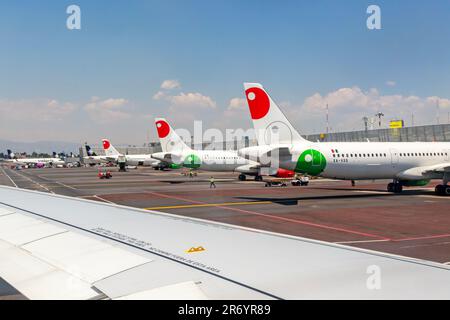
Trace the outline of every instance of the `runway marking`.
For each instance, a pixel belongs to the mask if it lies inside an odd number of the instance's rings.
[[[450,237],[450,234],[443,234],[439,235],[427,236],[417,237],[413,237],[396,239],[392,239],[393,242],[409,241],[418,240],[422,240],[439,238],[443,238]]]
[[[53,191],[41,184],[33,180],[29,177],[17,172],[14,173],[25,179],[35,184],[41,188],[49,192],[49,193],[56,194]]]
[[[105,199],[97,195],[95,195],[91,196],[107,203],[112,204],[117,204],[113,202]]]
[[[331,230],[342,232],[346,233],[355,234],[371,238],[377,238],[383,240],[391,240],[385,237],[373,234],[337,227],[334,227],[316,223],[309,222],[307,221],[288,218],[261,213],[255,211],[251,211],[235,208],[224,206],[215,206],[218,208],[222,208],[228,210],[249,214],[259,216],[267,217],[267,218],[305,225]],[[148,192],[148,193],[163,197],[181,200],[182,201],[194,203],[199,204],[205,204],[205,202],[202,202],[183,198],[154,192]]]
[[[17,185],[13,180],[6,172],[3,167],[2,165],[0,168],[1,168],[3,172],[13,184],[17,189],[18,187]]]
[[[394,239],[376,240],[372,240],[352,241],[347,241],[335,242],[333,243],[340,244],[353,244],[362,243],[383,242],[401,242],[405,241],[424,240],[430,239],[443,238],[450,237],[450,234],[444,234],[440,235],[427,236],[415,237],[404,238]]]
[[[363,193],[380,194],[387,194],[390,192],[384,191],[380,191],[366,190],[368,191],[362,190],[350,190],[350,191],[358,193]]]
[[[43,177],[40,175],[38,175],[38,177],[47,181],[48,181],[53,184],[57,184],[64,187],[74,190],[79,191],[79,189],[73,187],[65,184],[61,182],[53,180],[51,180],[47,178]]]
[[[248,201],[246,202],[236,202],[214,203],[204,203],[200,204],[180,205],[167,206],[151,207],[145,208],[143,209],[150,210],[154,210],[175,209],[191,208],[202,207],[215,207],[226,206],[247,205],[268,204],[274,203],[271,201]]]
[[[437,195],[417,195],[417,197],[421,197],[428,198],[437,199],[450,200],[450,197],[441,196]]]
[[[381,239],[379,240],[369,240],[351,241],[346,241],[334,242],[332,243],[341,244],[353,244],[364,243],[381,242],[387,242],[391,240],[389,239]]]

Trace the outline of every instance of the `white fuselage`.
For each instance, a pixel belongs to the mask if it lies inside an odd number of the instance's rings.
[[[22,158],[20,159],[11,159],[7,160],[7,162],[11,162],[13,163],[29,165],[32,164],[38,164],[40,163],[45,164],[60,165],[65,164],[65,161],[59,158]]]
[[[154,158],[166,161],[170,158],[164,157],[170,153],[171,156],[169,161],[174,164],[193,169],[199,169],[207,171],[225,171],[238,172],[252,174],[256,174],[259,172],[257,163],[251,160],[248,160],[238,155],[237,151],[211,150],[185,150],[180,152],[174,151],[166,153],[162,152],[153,154]]]
[[[281,168],[314,175],[314,173],[320,171],[317,175],[328,178],[354,180],[369,179],[393,179],[416,180],[427,178],[439,178],[443,176],[425,176],[415,172],[413,168],[427,167],[450,162],[450,142],[334,142],[312,143],[301,143],[290,145],[275,145],[245,148],[240,151],[241,156],[246,154],[253,159],[258,149],[269,148],[289,148],[289,156],[281,156],[279,164]],[[324,157],[305,157],[305,151],[307,155],[309,151],[312,155],[312,150],[320,152]]]
[[[156,165],[160,162],[159,161],[151,157],[151,154],[138,154],[134,155],[124,155],[127,165],[136,166],[151,166]],[[115,162],[119,160],[119,158],[123,155],[113,155],[105,156],[107,155],[103,156],[95,156],[100,158],[100,160],[107,161]]]
[[[322,143],[316,144],[325,156],[327,160],[327,165],[322,175],[326,177],[342,179],[370,179],[401,178],[401,174],[407,170],[413,168],[441,164],[449,161],[450,147],[450,143],[425,143],[421,142],[413,143],[391,143],[387,142],[375,143],[350,143]],[[420,177],[409,177],[413,180]],[[337,150],[339,151],[332,153],[331,150]],[[403,176],[404,179],[408,180],[407,176]]]

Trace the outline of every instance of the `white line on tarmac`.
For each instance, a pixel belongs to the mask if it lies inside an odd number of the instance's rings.
[[[381,194],[387,194],[390,192],[384,191],[378,191],[366,190],[368,191],[360,190],[350,190],[353,192],[362,193],[366,193]]]
[[[5,175],[6,175],[16,188],[18,188],[17,184],[13,181],[13,180],[6,172],[3,167],[0,167]]]
[[[93,195],[93,197],[105,202],[109,203],[110,204],[117,204],[113,202],[105,199],[97,195]]]
[[[78,189],[74,187],[67,185],[61,182],[48,179],[39,175],[38,177],[47,181],[52,182],[50,183],[55,183],[67,188],[78,191]]]
[[[24,175],[17,172],[14,173],[16,174],[27,180],[28,180],[33,183],[44,189],[53,194],[56,194],[48,188],[39,183]]]
[[[417,195],[417,197],[431,198],[436,199],[441,199],[446,200],[444,199],[450,200],[450,197],[441,196],[437,195]]]
[[[353,241],[346,241],[338,242],[334,242],[332,243],[341,244],[348,244],[365,243],[380,242],[384,242],[391,241],[388,239],[383,239],[379,240],[369,240]]]

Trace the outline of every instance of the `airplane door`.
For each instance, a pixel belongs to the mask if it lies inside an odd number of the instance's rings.
[[[450,161],[450,149],[446,150],[444,150],[445,160],[446,161]]]
[[[399,160],[399,155],[397,150],[395,149],[390,149],[391,159],[391,163],[393,166],[394,167],[398,164]]]

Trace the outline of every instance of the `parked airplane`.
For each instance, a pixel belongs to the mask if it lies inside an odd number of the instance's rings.
[[[88,144],[85,144],[85,148],[86,152],[87,155],[83,157],[84,160],[92,165],[98,163],[103,163],[108,162],[105,157],[106,156],[100,156],[95,153]]]
[[[389,192],[401,193],[403,186],[422,186],[428,184],[431,179],[442,179],[442,184],[435,187],[435,192],[440,195],[450,195],[450,187],[448,183],[450,179],[450,142],[321,142],[315,143],[302,138],[261,85],[257,83],[245,83],[244,87],[259,146],[240,149],[240,155],[264,163],[263,159],[275,159],[274,155],[278,154],[277,160],[279,166],[286,169],[311,175],[337,179],[351,180],[374,179],[390,179],[394,181],[388,184],[387,188]]]
[[[42,167],[46,165],[55,166],[62,165],[66,164],[64,160],[58,157],[57,157],[55,152],[53,152],[53,157],[47,158],[17,158],[14,153],[10,150],[9,149],[7,150],[8,158],[4,161],[20,165],[29,165],[38,167]]]
[[[262,173],[273,176],[286,177],[291,176],[287,170],[281,169],[265,172],[259,163],[251,160],[247,160],[238,155],[237,151],[228,150],[194,150],[187,146],[175,131],[171,127],[165,119],[157,118],[155,122],[162,149],[162,152],[152,154],[153,158],[180,165],[187,168],[194,169],[201,169],[207,171],[231,171],[240,173],[239,180],[246,180],[246,175],[254,176],[256,181],[262,181]]]
[[[101,156],[101,158],[111,162],[116,162],[121,158],[119,157],[124,157],[127,165],[134,166],[151,166],[156,169],[166,168],[168,165],[156,159],[151,157],[151,154],[147,154],[125,155],[121,154],[110,142],[108,139],[103,139],[102,144],[105,151],[105,156]]]

